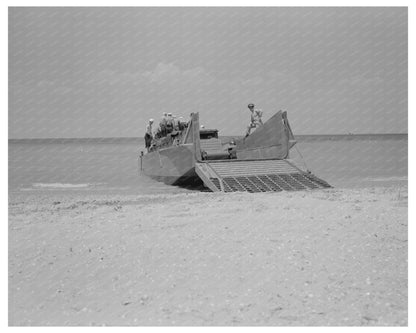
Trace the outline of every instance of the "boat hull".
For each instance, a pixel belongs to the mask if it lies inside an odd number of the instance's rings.
[[[161,149],[146,154],[141,157],[141,169],[143,173],[151,178],[169,185],[176,185],[197,184],[202,182],[195,172],[195,164],[194,149],[192,143],[183,145]]]

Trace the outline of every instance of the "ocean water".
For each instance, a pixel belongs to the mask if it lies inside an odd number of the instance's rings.
[[[57,139],[9,140],[9,191],[16,192],[31,191],[85,191],[147,194],[154,193],[176,193],[198,190],[165,185],[140,174],[138,156],[144,149],[143,139],[129,138],[104,139]],[[335,187],[360,187],[394,185],[402,186],[407,184],[408,139],[406,135],[353,135],[341,136],[297,136],[298,144],[291,151],[291,158],[301,167],[309,169],[317,176],[325,180]]]
[[[393,135],[350,135],[328,136],[312,136],[298,137],[298,143],[291,151],[291,156],[300,166],[304,166],[303,161],[309,170],[335,187],[367,187],[393,185],[402,186],[407,184],[408,176],[408,140],[407,135]]]

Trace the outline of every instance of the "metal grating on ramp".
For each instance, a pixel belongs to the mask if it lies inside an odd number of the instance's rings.
[[[197,173],[208,187],[213,191],[236,192],[268,192],[291,191],[312,189],[327,188],[332,186],[312,174],[304,172],[286,160],[246,160],[242,161],[214,161],[195,164]]]
[[[251,161],[247,160],[241,161],[236,160],[232,161],[223,162],[211,161],[210,166],[219,176],[224,177],[231,176],[231,177],[251,175],[254,174],[269,174],[298,173],[300,169],[298,169],[291,164],[284,160],[253,160]]]
[[[291,191],[311,189],[326,188],[330,187],[330,185],[316,177],[309,174],[301,174],[298,173],[294,174],[280,174],[258,175],[234,177],[226,177],[221,179],[224,187],[224,192],[235,192],[239,191],[244,192],[270,192]],[[215,185],[218,191],[222,191],[220,182],[218,178],[209,178]]]

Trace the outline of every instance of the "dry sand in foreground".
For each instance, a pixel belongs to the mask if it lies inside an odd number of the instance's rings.
[[[280,325],[289,326],[318,325],[407,325],[407,191],[390,188],[254,194],[240,193],[227,194],[197,193],[170,195],[126,196],[36,195],[11,195],[9,205],[9,325]]]

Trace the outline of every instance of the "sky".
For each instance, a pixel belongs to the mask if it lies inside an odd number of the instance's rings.
[[[219,129],[221,135],[243,135],[250,119],[247,103],[253,103],[263,111],[265,121],[279,110],[286,110],[294,134],[408,133],[408,13],[405,7],[367,8],[272,7],[174,8],[129,7],[15,8],[9,9],[9,138],[106,137],[143,137],[148,118],[160,119],[164,111],[188,119],[190,112],[199,112],[201,125]]]

